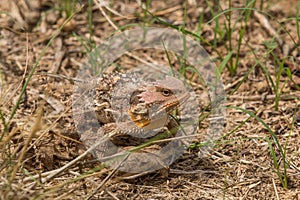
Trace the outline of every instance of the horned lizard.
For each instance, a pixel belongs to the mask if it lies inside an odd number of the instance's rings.
[[[170,131],[178,126],[178,122],[172,117],[172,113],[184,102],[190,97],[189,93],[185,88],[183,82],[176,78],[167,75],[165,79],[157,80],[153,80],[149,82],[136,78],[131,75],[118,73],[112,73],[110,74],[105,74],[100,78],[97,79],[94,97],[94,101],[89,107],[94,108],[89,112],[96,113],[97,122],[101,126],[94,126],[95,120],[89,120],[85,113],[90,111],[83,110],[79,111],[75,118],[77,128],[85,127],[81,134],[81,139],[87,147],[92,147],[98,140],[99,144],[93,151],[94,156],[99,159],[112,156],[120,151],[119,146],[123,150],[129,147],[140,145],[155,138],[159,134],[165,131]],[[169,134],[167,137],[171,137]]]

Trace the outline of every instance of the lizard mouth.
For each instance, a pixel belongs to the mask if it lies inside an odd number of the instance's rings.
[[[164,126],[167,122],[168,118],[168,115],[176,109],[187,100],[190,96],[190,95],[187,91],[186,93],[182,95],[179,97],[173,96],[177,98],[172,98],[171,100],[164,102],[160,102],[148,104],[144,102],[142,102],[136,105],[131,106],[129,110],[128,109],[128,113],[132,121],[140,128],[147,128],[151,129],[160,128]]]
[[[173,101],[167,102],[161,106],[161,107],[158,112],[164,112],[169,113],[173,111],[186,101],[190,98],[190,95],[187,91],[186,93],[177,98],[177,96]]]

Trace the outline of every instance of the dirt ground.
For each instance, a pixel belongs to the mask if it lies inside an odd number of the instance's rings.
[[[283,1],[255,1],[247,23],[242,18],[244,9],[233,9],[229,12],[225,12],[229,7],[228,2],[232,2],[230,8],[245,8],[248,1],[221,1],[189,0],[151,1],[147,9],[149,13],[143,10],[138,1],[109,1],[102,7],[95,3],[89,8],[87,1],[79,1],[71,11],[71,20],[60,30],[67,17],[66,1],[45,0],[37,1],[14,0],[0,3],[0,50],[1,88],[0,179],[0,199],[187,199],[300,199],[300,107],[300,66],[299,41],[296,20],[298,1],[294,0]],[[86,149],[81,142],[74,124],[72,110],[72,101],[73,87],[76,76],[89,51],[113,34],[139,26],[168,27],[162,21],[178,27],[185,25],[186,30],[201,36],[201,44],[219,67],[229,53],[228,46],[233,45],[233,56],[239,58],[236,73],[231,73],[226,66],[221,75],[226,94],[226,124],[223,132],[224,136],[206,156],[199,156],[200,149],[192,146],[167,169],[123,180],[124,174],[116,172],[109,168],[101,168],[101,163],[94,161],[90,154],[58,174],[55,170],[60,169],[84,153]],[[162,51],[134,51],[134,56],[125,55],[118,61],[121,65],[131,67],[138,63],[168,62],[165,58],[161,58]],[[275,106],[276,92],[274,84],[278,84],[280,93],[277,111]],[[238,55],[240,30],[246,26]],[[231,34],[228,34],[228,14],[231,15]],[[281,179],[285,174],[287,178],[287,188],[283,187]],[[239,107],[256,115],[254,117],[234,107]],[[274,143],[274,139],[267,127],[273,132],[280,146]],[[282,73],[278,73],[280,62],[285,69]],[[90,9],[92,9],[92,22],[89,21]],[[217,24],[215,16],[219,16]],[[264,12],[253,11],[256,9]],[[280,152],[281,147],[284,153]]]

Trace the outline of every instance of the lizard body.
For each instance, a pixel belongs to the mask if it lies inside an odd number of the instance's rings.
[[[118,147],[135,146],[142,144],[150,140],[155,136],[167,129],[171,129],[177,123],[169,117],[175,109],[179,107],[182,103],[188,99],[190,95],[181,81],[173,77],[169,76],[162,80],[153,81],[148,83],[142,82],[135,84],[143,84],[139,87],[131,89],[128,95],[127,94],[129,107],[119,113],[119,105],[114,106],[112,101],[114,95],[118,96],[117,92],[121,92],[115,89],[122,80],[126,86],[131,87],[130,84],[131,79],[119,73],[113,74],[106,74],[97,81],[96,94],[94,109],[95,110],[97,119],[101,126],[98,130],[88,129],[81,134],[81,139],[85,144],[88,147],[92,146],[98,140],[103,139],[103,142],[98,145],[93,153],[95,157],[100,158],[113,155],[118,152]],[[121,90],[127,92],[123,85],[120,86]],[[85,117],[76,118],[81,120]],[[118,100],[124,96],[120,96]]]

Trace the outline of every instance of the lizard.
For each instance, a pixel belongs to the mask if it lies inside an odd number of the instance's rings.
[[[117,110],[120,108],[114,108],[112,100],[112,96],[120,91],[114,89],[117,88],[126,93],[126,86],[130,87],[130,83],[133,79],[125,75],[117,73],[105,74],[96,82],[95,109],[97,119],[101,126],[96,130],[88,129],[81,134],[81,140],[87,147],[91,147],[97,141],[103,139],[103,142],[98,145],[93,152],[94,156],[99,159],[112,156],[118,152],[118,147],[124,147],[124,149],[129,146],[137,146],[150,140],[166,129],[170,130],[177,124],[171,116],[173,111],[186,101],[190,96],[183,83],[178,79],[171,76],[167,76],[162,80],[158,80],[147,83],[141,81],[134,84],[143,84],[139,87],[129,89],[130,93],[128,96],[128,106],[121,117]],[[81,114],[77,118],[77,126],[84,118]],[[118,85],[122,80],[125,85]]]

